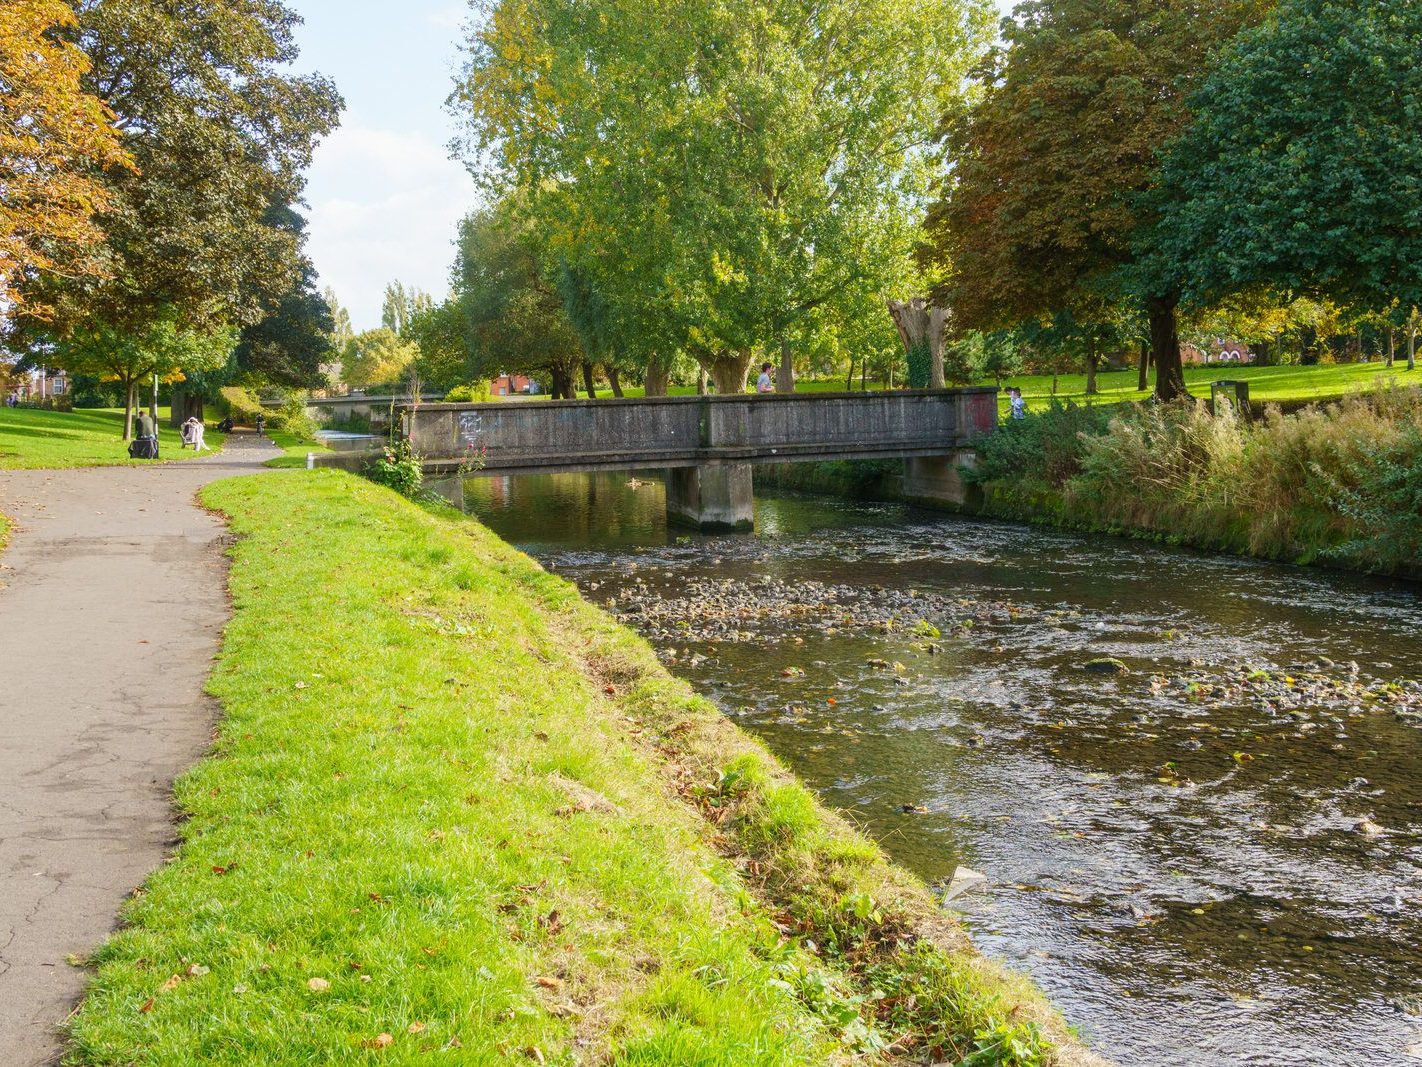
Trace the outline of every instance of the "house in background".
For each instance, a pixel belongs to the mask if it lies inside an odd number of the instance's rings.
[[[510,375],[506,373],[494,379],[490,382],[490,396],[503,397],[514,395],[533,395],[539,391],[538,384],[527,376],[519,375]]]
[[[6,387],[6,401],[13,397],[15,403],[43,405],[68,396],[70,391],[70,382],[64,370],[41,368],[24,372],[10,373]]]
[[[1217,339],[1206,349],[1187,343],[1181,343],[1181,352],[1182,362],[1187,365],[1196,365],[1226,363],[1246,365],[1254,363],[1254,353],[1250,346],[1241,342],[1222,339]]]

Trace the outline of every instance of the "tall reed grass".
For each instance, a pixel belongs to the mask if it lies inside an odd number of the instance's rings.
[[[1422,389],[1385,389],[1286,416],[1271,408],[1258,421],[1242,418],[1228,407],[1213,415],[1203,402],[1186,405],[1129,405],[1109,409],[1062,405],[1008,424],[979,443],[979,465],[969,476],[984,487],[987,511],[1011,517],[1045,519],[1079,527],[1147,534],[1194,545],[1301,562],[1323,560],[1363,571],[1422,577]]]

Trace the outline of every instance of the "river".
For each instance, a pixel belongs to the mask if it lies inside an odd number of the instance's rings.
[[[785,495],[758,498],[755,536],[690,538],[666,527],[659,479],[621,475],[471,478],[464,491],[469,511],[645,634],[672,670],[688,680],[925,881],[945,888],[961,866],[987,878],[951,900],[982,950],[1030,974],[1094,1046],[1123,1065],[1422,1064],[1422,684],[1422,597],[1418,587],[1125,541],[944,516],[896,505]]]

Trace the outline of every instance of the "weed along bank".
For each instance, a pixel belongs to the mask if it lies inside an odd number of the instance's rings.
[[[359,1062],[442,1053],[452,1062],[490,1061],[771,1064],[845,1062],[1099,1063],[1026,980],[981,957],[933,897],[713,707],[664,670],[643,640],[582,599],[576,590],[462,515],[427,510],[345,472],[315,470],[236,479],[209,486],[202,500],[231,521],[233,618],[210,686],[223,711],[213,754],[178,783],[184,838],[173,862],[154,875],[125,911],[126,926],[97,954],[95,983],[70,1028],[78,1062]]]

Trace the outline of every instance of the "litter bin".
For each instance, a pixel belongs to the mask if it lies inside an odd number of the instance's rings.
[[[1248,381],[1238,380],[1222,380],[1211,383],[1211,411],[1219,414],[1221,400],[1230,405],[1238,414],[1248,415],[1250,410],[1249,387]]]

